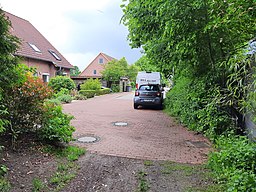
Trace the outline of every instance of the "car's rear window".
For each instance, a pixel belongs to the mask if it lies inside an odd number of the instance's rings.
[[[139,89],[139,90],[146,91],[159,91],[159,89],[157,85],[141,85]]]

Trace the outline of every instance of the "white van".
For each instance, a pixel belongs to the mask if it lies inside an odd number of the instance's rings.
[[[160,72],[150,72],[140,71],[142,72],[138,72],[138,74],[136,78],[136,89],[139,89],[141,85],[153,84],[160,85],[161,83],[161,77]]]

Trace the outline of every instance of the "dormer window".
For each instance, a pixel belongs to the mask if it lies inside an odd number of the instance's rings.
[[[99,58],[99,64],[103,64],[104,61],[103,58]]]
[[[41,50],[35,45],[31,43],[28,43],[32,49],[36,52],[41,53]]]
[[[61,61],[61,59],[53,50],[48,50],[50,54],[51,52],[51,54],[56,60]]]

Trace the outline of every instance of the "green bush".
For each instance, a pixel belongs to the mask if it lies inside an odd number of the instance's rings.
[[[73,99],[71,95],[61,95],[56,98],[56,99],[60,101],[62,103],[71,103]]]
[[[88,98],[86,96],[79,94],[76,95],[72,98],[75,100],[86,100]]]
[[[46,100],[46,102],[56,105],[61,105],[61,101],[59,99],[55,98],[51,99]]]
[[[62,91],[60,90],[64,88],[70,91],[71,90],[76,88],[74,81],[70,78],[65,76],[57,76],[55,77],[50,79],[49,83],[47,84],[56,92]]]
[[[117,84],[112,84],[111,86],[111,90],[114,92],[120,92],[120,86]]]
[[[91,98],[95,96],[96,91],[94,90],[80,90],[79,93],[80,94],[84,96],[86,96],[86,98]]]
[[[168,113],[169,113],[173,116],[178,117],[181,123],[185,125],[191,130],[199,132],[205,134],[209,137],[214,140],[217,136],[228,131],[232,129],[232,125],[231,119],[225,111],[225,109],[219,106],[218,95],[218,91],[214,87],[210,87],[207,82],[204,78],[195,80],[192,80],[188,78],[183,77],[175,80],[175,85],[167,94],[165,101],[165,107]]]
[[[110,89],[108,88],[103,88],[105,89],[96,90],[95,94],[97,95],[101,95],[108,94],[110,93]]]
[[[89,79],[87,80],[80,86],[81,90],[100,90],[101,88],[101,82],[97,79]]]
[[[56,98],[63,95],[69,95],[70,92],[71,91],[65,88],[60,88],[62,89],[58,92],[54,94],[55,99]]]
[[[52,91],[49,87],[45,85],[41,79],[34,77],[26,76],[27,79],[22,85],[14,87],[13,88],[5,99],[5,105],[7,109],[8,113],[8,117],[7,118],[9,122],[6,133],[11,135],[14,141],[18,136],[24,133],[35,133],[37,125],[40,125],[43,117],[43,107],[44,101],[52,96]]]
[[[62,112],[62,108],[60,105],[58,106],[49,103],[45,103],[44,108],[45,112],[44,110],[42,125],[38,132],[38,136],[44,141],[59,142],[65,142],[67,143],[72,140],[72,134],[75,130],[75,128],[70,124],[71,120],[75,117],[69,115]]]
[[[256,191],[256,148],[256,144],[250,141],[245,137],[230,136],[228,137],[220,137],[216,142],[217,151],[210,154],[208,164],[209,166],[215,173],[220,182],[226,183],[227,187],[227,191]]]

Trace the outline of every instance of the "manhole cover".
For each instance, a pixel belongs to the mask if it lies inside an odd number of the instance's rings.
[[[127,126],[129,124],[126,122],[114,122],[114,125],[117,126]]]
[[[93,136],[86,136],[78,138],[78,141],[84,143],[93,143],[98,141],[99,139],[97,137]]]

